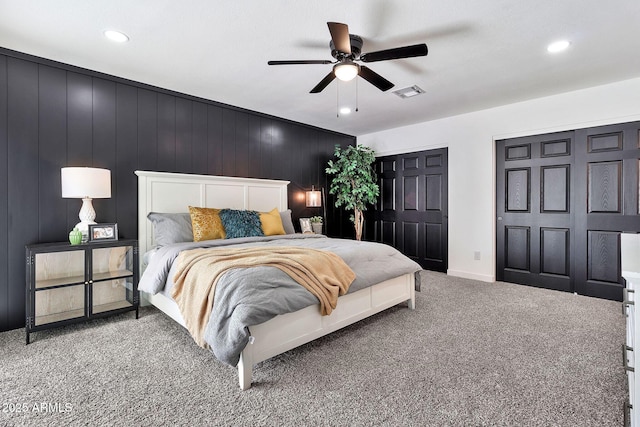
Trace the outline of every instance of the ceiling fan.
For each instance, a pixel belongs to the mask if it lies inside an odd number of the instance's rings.
[[[319,93],[336,78],[345,81],[351,80],[358,75],[382,91],[386,91],[393,87],[392,83],[366,66],[357,64],[356,60],[365,63],[422,56],[426,56],[428,52],[426,44],[419,44],[383,50],[361,54],[363,42],[361,37],[350,33],[347,25],[342,23],[327,22],[331,36],[330,49],[335,61],[327,60],[288,60],[268,61],[268,65],[329,64],[335,64],[332,71],[325,76],[309,93]]]

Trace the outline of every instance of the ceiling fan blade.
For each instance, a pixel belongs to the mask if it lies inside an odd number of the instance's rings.
[[[347,55],[351,55],[351,45],[348,27],[346,24],[339,23],[333,22],[327,22],[334,46],[338,51],[343,53]]]
[[[311,64],[317,64],[321,65],[330,64],[333,62],[329,60],[276,60],[274,61],[268,61],[268,65],[288,65]]]
[[[363,62],[373,62],[422,56],[426,56],[428,52],[427,44],[422,44],[420,44],[390,49],[367,53],[360,56],[360,60]]]
[[[335,75],[332,70],[329,74],[323,78],[323,80],[318,83],[310,92],[311,93],[318,93],[320,92],[335,79]]]
[[[360,66],[359,76],[361,77],[382,91],[386,91],[392,88],[395,85],[383,77],[373,71],[369,68],[365,66]]]

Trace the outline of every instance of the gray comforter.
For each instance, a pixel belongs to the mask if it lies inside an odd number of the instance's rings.
[[[317,303],[317,298],[283,272],[275,267],[256,267],[248,269],[233,269],[224,274],[217,283],[213,311],[205,332],[205,339],[218,359],[232,366],[236,366],[241,352],[249,341],[249,326],[262,323],[277,315],[295,311]],[[321,235],[297,235],[290,235],[181,243],[162,247],[151,257],[138,286],[139,290],[153,294],[162,292],[169,296],[174,274],[174,261],[181,251],[196,248],[230,246],[238,247],[257,246],[276,246],[291,245],[331,251],[342,257],[355,273],[356,277],[348,292],[353,292],[363,288],[404,274],[419,271],[421,267],[390,246],[377,243],[328,238]]]

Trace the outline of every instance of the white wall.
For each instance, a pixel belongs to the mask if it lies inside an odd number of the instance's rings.
[[[449,219],[448,274],[486,281],[495,281],[495,140],[507,138],[640,120],[640,77],[610,84],[446,118],[360,136],[357,143],[374,148],[379,156],[437,148],[448,147],[449,163]],[[481,251],[481,261],[474,260],[474,251]]]

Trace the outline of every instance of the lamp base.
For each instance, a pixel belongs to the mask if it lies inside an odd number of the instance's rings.
[[[83,203],[79,215],[80,222],[76,226],[82,233],[83,237],[82,242],[85,243],[89,241],[88,226],[91,224],[97,224],[94,220],[96,216],[95,210],[92,205],[92,198],[87,197],[83,198]]]

